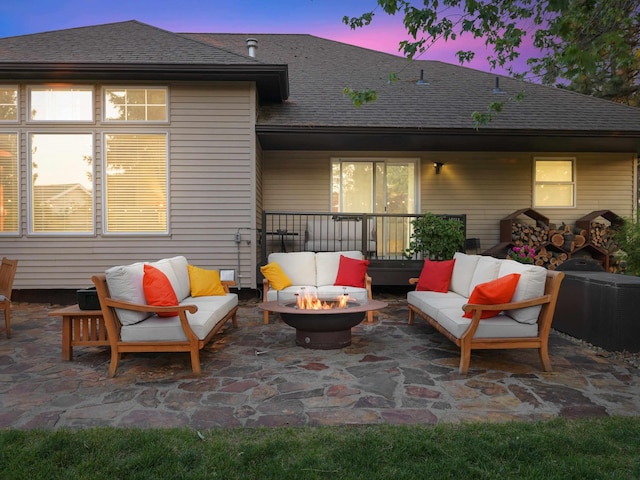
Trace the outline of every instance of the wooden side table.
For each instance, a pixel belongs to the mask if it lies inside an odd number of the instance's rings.
[[[48,316],[58,316],[62,317],[62,359],[68,361],[72,360],[74,346],[109,346],[106,327],[101,310],[80,310],[77,304],[50,312]]]

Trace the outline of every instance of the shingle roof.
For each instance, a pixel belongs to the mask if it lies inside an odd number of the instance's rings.
[[[303,34],[257,34],[173,33],[135,21],[123,22],[0,39],[0,81],[27,79],[121,80],[255,81],[261,98],[260,110],[256,130],[264,148],[313,148],[494,149],[538,150],[542,148],[592,151],[640,151],[640,109],[621,105],[559,89],[499,76],[501,94],[494,93],[497,75],[437,61],[422,60],[410,62],[401,57]],[[476,132],[471,117],[473,111],[485,112],[490,102],[507,100],[521,90],[527,95],[522,102],[507,102],[503,111],[487,126]],[[345,87],[356,89],[371,88],[378,92],[378,100],[356,109],[342,92]],[[246,41],[250,37],[258,39],[257,58],[248,57]],[[397,73],[398,81],[387,83],[388,73]],[[416,85],[422,70],[427,85]]]
[[[156,27],[133,20],[129,21],[62,30],[0,39],[0,64],[13,62],[28,63],[67,63],[158,64],[248,64],[257,63],[256,59],[250,57],[244,52],[232,53],[221,48],[216,48]]]
[[[580,131],[612,131],[640,133],[640,109],[622,105],[564,90],[516,80],[505,76],[499,77],[500,94],[493,93],[497,75],[437,61],[409,61],[400,57],[303,34],[187,34],[188,38],[196,39],[237,53],[242,50],[246,38],[250,36],[258,39],[257,58],[263,62],[285,63],[289,64],[290,94],[288,101],[280,105],[271,105],[261,108],[259,125],[370,127],[389,127],[428,130],[457,129],[473,129],[472,111],[485,111],[490,102],[506,100],[522,89],[527,96],[520,102],[507,102],[503,111],[484,129]],[[345,87],[356,89],[371,88],[378,92],[378,100],[356,109],[342,92]],[[398,73],[398,81],[388,84],[387,79],[390,72]],[[422,69],[427,85],[416,85]]]

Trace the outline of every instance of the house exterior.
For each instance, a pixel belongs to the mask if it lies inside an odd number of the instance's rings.
[[[533,208],[554,222],[570,223],[594,210],[610,210],[623,217],[636,215],[638,158],[640,147],[640,109],[435,61],[413,61],[308,35],[173,33],[135,21],[131,21],[0,39],[0,243],[3,255],[21,260],[14,289],[40,292],[87,287],[93,274],[116,264],[181,255],[200,267],[235,270],[240,289],[258,287],[263,211],[465,214],[468,237],[479,238],[484,249],[499,242],[499,220],[517,209]],[[50,190],[58,212],[74,216],[80,200],[90,198],[92,208],[88,219],[85,203],[80,222],[42,215],[41,199]],[[505,110],[486,127],[475,128],[470,114],[506,99]],[[355,108],[343,88],[375,88],[378,101]],[[526,94],[523,102],[508,101],[521,89]],[[389,84],[386,79],[394,71],[399,79]]]

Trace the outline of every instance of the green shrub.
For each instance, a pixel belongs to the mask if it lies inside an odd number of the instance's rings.
[[[623,224],[615,230],[613,235],[619,249],[614,255],[620,260],[623,273],[636,276],[640,276],[640,224],[637,220],[626,218]]]
[[[417,218],[411,222],[413,229],[408,249],[405,252],[405,257],[410,258],[419,255],[423,258],[428,258],[434,260],[447,260],[452,258],[455,253],[463,248],[465,240],[464,225],[459,219],[452,219],[446,218],[427,212],[423,217]]]

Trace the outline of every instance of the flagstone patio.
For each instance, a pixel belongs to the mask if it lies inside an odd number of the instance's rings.
[[[124,356],[115,379],[105,377],[110,359],[108,347],[75,347],[73,361],[61,360],[61,320],[47,315],[59,305],[16,303],[12,311],[12,338],[8,340],[0,330],[0,428],[29,429],[83,428],[92,426],[135,427],[188,427],[195,428],[361,424],[435,424],[440,422],[542,420],[559,416],[572,418],[640,414],[640,371],[630,364],[594,350],[561,334],[553,333],[549,345],[554,372],[542,373],[536,351],[473,351],[469,375],[458,375],[459,352],[450,342],[425,324],[407,325],[408,311],[403,296],[379,294],[375,297],[388,302],[373,324],[363,323],[353,329],[353,345],[340,350],[313,350],[295,346],[295,330],[276,318],[269,326],[262,323],[262,312],[253,300],[243,301],[238,313],[238,329],[228,328],[202,351],[202,376],[192,375],[188,355],[182,353],[132,354]]]

